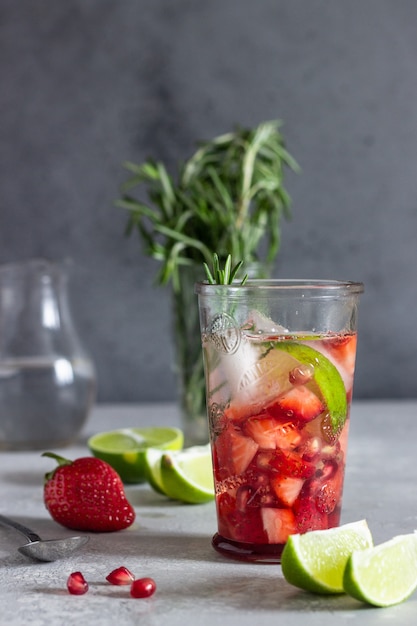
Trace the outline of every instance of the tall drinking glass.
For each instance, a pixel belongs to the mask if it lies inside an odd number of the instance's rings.
[[[213,545],[219,552],[232,558],[255,561],[278,562],[289,534],[338,526],[340,518],[357,340],[357,312],[359,296],[363,291],[362,283],[332,281],[272,280],[250,280],[244,286],[197,284],[207,395],[207,408],[215,485],[218,531],[213,538]]]

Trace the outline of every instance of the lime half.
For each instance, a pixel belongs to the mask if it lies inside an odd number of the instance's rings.
[[[161,456],[160,471],[161,486],[164,493],[172,499],[178,500],[186,503],[195,504],[207,502],[214,499],[214,485],[210,445],[195,446],[178,451],[166,452]]]
[[[348,560],[344,574],[343,582],[346,593],[359,600],[378,607],[385,607],[400,603],[409,597],[417,587],[417,533],[400,535],[386,542],[362,552],[354,552]]]
[[[347,418],[347,404],[346,391],[342,377],[336,367],[320,352],[309,346],[290,341],[284,341],[275,343],[275,347],[290,354],[303,364],[312,366],[314,370],[314,380],[319,388],[328,410],[332,432],[336,435],[340,433]]]
[[[353,551],[360,551],[369,548],[373,545],[371,534],[365,519],[330,529],[313,531],[302,534],[290,535],[282,553],[281,562],[283,574],[287,581],[296,586],[312,592],[324,594],[334,594],[344,592],[343,575],[346,564]]]
[[[145,452],[149,447],[165,450],[180,450],[183,445],[183,434],[180,429],[172,427],[149,427],[145,428],[127,428],[95,434],[88,441],[88,446],[93,455],[109,463],[118,473],[125,483],[139,483],[146,481],[145,466]]]

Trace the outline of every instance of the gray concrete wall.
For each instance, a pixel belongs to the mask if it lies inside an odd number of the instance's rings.
[[[150,155],[172,164],[189,156],[196,142],[231,129],[235,124],[254,125],[263,120],[282,118],[288,147],[302,167],[302,175],[288,177],[287,184],[293,199],[293,221],[284,224],[282,248],[275,274],[282,277],[315,277],[362,280],[367,288],[361,304],[356,397],[417,397],[417,244],[417,3],[412,0],[175,0],[66,0],[2,0],[0,11],[0,263],[36,256],[71,257],[75,264],[72,280],[73,307],[79,330],[97,365],[100,401],[153,401],[174,399],[177,390],[172,364],[169,290],[153,287],[157,264],[145,256],[138,238],[124,239],[125,213],[112,205],[125,174],[120,164],[127,159],[139,162]]]

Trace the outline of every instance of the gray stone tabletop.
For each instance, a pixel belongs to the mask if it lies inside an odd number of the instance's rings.
[[[105,626],[112,624],[155,626],[211,625],[217,621],[227,626],[261,626],[265,624],[306,625],[349,624],[359,616],[361,625],[386,624],[416,625],[417,621],[417,593],[401,605],[385,609],[368,607],[346,596],[326,597],[305,593],[289,585],[283,577],[279,565],[248,564],[227,560],[211,549],[211,537],[216,529],[214,504],[185,505],[170,501],[154,492],[147,485],[127,486],[127,495],[135,507],[137,518],[133,526],[122,532],[92,535],[87,546],[66,560],[49,563],[31,562],[16,550],[25,540],[15,531],[0,527],[0,624],[23,625],[29,621],[33,626],[98,624]],[[376,543],[417,528],[416,483],[417,402],[396,401],[374,402],[357,402],[353,405],[342,522],[367,518]],[[1,452],[0,457],[0,512],[32,527],[44,538],[65,537],[72,533],[53,522],[43,504],[42,495],[43,474],[51,469],[50,459],[42,458],[39,452]],[[99,406],[95,408],[77,445],[58,451],[71,459],[87,454],[86,438],[95,432],[120,427],[170,424],[180,425],[176,408],[172,405],[146,405]],[[105,582],[106,574],[120,565],[128,567],[137,576],[152,576],[158,585],[155,595],[147,600],[130,598],[127,587],[112,587]],[[66,589],[66,580],[70,572],[81,570],[91,586],[85,596],[71,596]]]

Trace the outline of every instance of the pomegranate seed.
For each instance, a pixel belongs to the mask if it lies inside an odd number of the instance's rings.
[[[151,596],[155,593],[156,589],[156,584],[153,579],[148,577],[143,578],[134,580],[131,586],[130,593],[132,597],[137,598],[146,598]]]
[[[292,370],[290,371],[289,376],[289,382],[294,385],[303,385],[312,380],[314,373],[314,366],[307,364],[297,366]]]
[[[67,587],[70,594],[75,595],[81,595],[85,594],[88,590],[88,584],[81,572],[77,571],[70,574],[67,580]]]
[[[135,578],[133,574],[125,567],[121,566],[122,567],[117,568],[107,575],[106,580],[113,585],[130,585]]]

